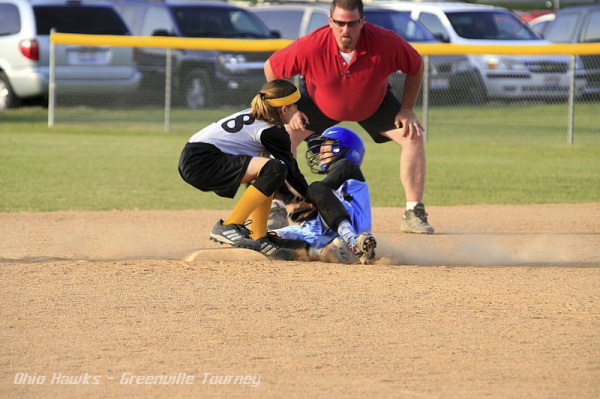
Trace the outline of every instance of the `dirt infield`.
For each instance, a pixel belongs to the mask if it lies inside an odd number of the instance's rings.
[[[297,398],[599,398],[600,392],[600,204],[569,205],[429,207],[430,221],[438,231],[433,237],[400,234],[401,208],[374,208],[374,232],[380,244],[377,263],[369,266],[295,262],[268,262],[233,254],[225,261],[212,257],[186,262],[184,256],[197,248],[220,248],[206,239],[210,228],[226,211],[167,211],[22,213],[0,214],[0,336],[0,397],[74,397]]]

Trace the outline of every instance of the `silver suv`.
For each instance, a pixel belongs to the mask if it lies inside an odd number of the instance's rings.
[[[546,39],[556,43],[591,43],[600,42],[600,5],[576,7],[565,8],[561,10],[556,14],[556,18],[544,29],[544,36]],[[585,91],[586,96],[593,98],[600,99],[600,55],[581,56],[587,84]]]
[[[451,81],[452,90],[469,102],[480,103],[492,98],[509,100],[531,98],[566,98],[569,92],[570,79],[569,72],[570,57],[561,55],[535,56],[514,56],[489,54],[481,56],[467,56],[456,66]],[[378,6],[412,13],[411,17],[426,26],[436,37],[445,42],[461,44],[502,45],[519,45],[524,44],[547,45],[552,43],[543,39],[513,12],[501,7],[453,2],[408,2],[377,2]],[[575,91],[576,98],[581,96],[585,85],[581,60],[577,57]]]
[[[49,35],[52,28],[62,33],[129,35],[130,31],[110,3],[85,3],[70,1],[0,0],[0,110],[19,106],[22,100],[47,97],[48,93],[50,44]],[[125,48],[66,46],[56,47],[56,77],[57,91],[59,95],[73,93],[89,95],[100,94],[108,94],[116,97],[134,91],[138,86],[141,76],[135,65],[133,49]]]

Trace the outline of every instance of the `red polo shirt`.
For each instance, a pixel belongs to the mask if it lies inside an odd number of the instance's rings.
[[[339,121],[362,121],[371,116],[379,107],[386,93],[389,75],[399,70],[407,74],[415,74],[419,72],[422,62],[419,53],[396,33],[364,22],[354,55],[350,63],[346,63],[340,54],[332,30],[328,25],[318,29],[310,34],[296,40],[270,57],[270,66],[277,77],[287,79],[298,74],[304,75],[310,96],[321,111],[331,119]]]

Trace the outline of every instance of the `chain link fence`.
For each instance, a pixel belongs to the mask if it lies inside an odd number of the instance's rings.
[[[497,55],[491,46],[486,46],[487,54],[470,54],[462,49],[462,53],[436,55],[426,46],[418,49],[424,57],[427,68],[416,111],[425,125],[428,141],[473,142],[497,143],[600,144],[600,44],[591,55],[589,45],[584,55],[564,54],[539,54],[527,55],[501,54],[509,47],[504,45]],[[112,129],[183,133],[190,135],[223,116],[249,106],[251,99],[265,81],[261,65],[275,49],[269,51],[180,49],[142,46],[137,41],[131,59],[141,76],[137,88],[124,93],[106,91],[92,94],[83,87],[79,90],[62,90],[60,79],[51,84],[49,114],[49,125],[99,125]],[[390,76],[391,89],[401,99],[404,79],[400,73]],[[182,63],[178,53],[197,50],[196,59],[206,58],[206,62]],[[93,63],[90,50],[97,44],[87,44],[79,51]],[[56,46],[74,46],[57,42]],[[349,125],[361,132],[359,125]]]

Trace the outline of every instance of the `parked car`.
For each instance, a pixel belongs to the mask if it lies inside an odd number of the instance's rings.
[[[600,5],[593,6],[575,7],[562,9],[556,15],[556,19],[544,30],[544,35],[547,40],[557,43],[587,43],[600,42]],[[600,97],[600,55],[581,56],[587,84],[585,91],[585,95],[592,95],[596,98]]]
[[[173,80],[174,102],[195,109],[222,104],[246,104],[265,82],[264,73],[264,63],[273,52],[218,51],[214,50],[190,50],[182,49],[173,51]],[[196,38],[220,38],[271,39],[277,37],[254,15],[245,9],[228,3],[207,2],[164,1],[160,3],[130,0],[116,3],[116,7],[130,27],[134,34],[140,36],[166,36]],[[164,98],[164,88],[166,65],[166,49],[139,48],[138,66],[143,75],[141,88],[147,97]]]
[[[315,30],[320,27],[328,24],[329,9],[329,5],[324,3],[318,4],[301,3],[287,4],[269,4],[262,3],[248,8],[266,24],[269,29],[274,30],[280,33],[281,38],[289,40],[294,40],[307,34]]]
[[[530,24],[530,27],[532,21],[542,16],[552,14],[552,11],[548,9],[533,9],[525,10],[513,9],[512,11],[517,15],[524,21]]]
[[[0,110],[19,106],[23,100],[47,97],[48,93],[49,73],[50,31],[53,27],[58,32],[67,33],[129,35],[130,31],[110,3],[85,3],[68,1],[8,0],[0,0]],[[135,65],[133,49],[100,46],[96,47],[74,45],[68,46],[56,46],[56,77],[57,91],[59,95],[72,93],[89,95],[98,94],[106,94],[120,96],[137,88],[141,76]]]
[[[538,99],[567,98],[569,91],[569,71],[570,57],[558,55],[540,56],[514,56],[490,54],[481,56],[468,56],[458,65],[451,79],[451,87],[463,98],[474,103],[484,102],[491,98],[508,100],[534,98]],[[509,45],[546,45],[552,43],[544,40],[513,12],[501,7],[450,2],[445,3],[409,2],[386,2],[376,4],[402,11],[410,12],[412,18],[422,23],[439,39],[444,42],[462,44]],[[576,96],[582,95],[586,83],[583,77],[581,60],[577,58],[578,72],[576,76],[575,89]]]
[[[330,4],[296,4],[263,4],[251,7],[250,10],[265,22],[268,27],[281,33],[282,38],[292,40],[305,35],[329,23],[328,18],[330,11]],[[440,42],[420,23],[413,20],[407,12],[402,12],[385,7],[371,6],[365,6],[364,11],[365,21],[393,31],[410,43],[435,43]],[[430,66],[430,87],[433,98],[441,98],[446,97],[450,87],[449,82],[449,77],[459,57],[452,56],[431,57]],[[404,76],[401,72],[390,76],[390,82],[395,93],[401,95],[403,88]]]
[[[327,25],[330,8],[329,4],[261,4],[248,8],[255,14],[272,30],[278,31],[283,39],[293,40],[305,35],[322,26]],[[392,10],[380,7],[366,6],[364,10],[365,21],[396,32],[407,41],[412,43],[423,42],[438,42],[426,28],[419,23],[411,19],[409,13]]]
[[[530,27],[536,31],[540,36],[544,38],[544,32],[555,18],[557,14],[551,13],[549,14],[542,15],[534,19],[529,22]]]

